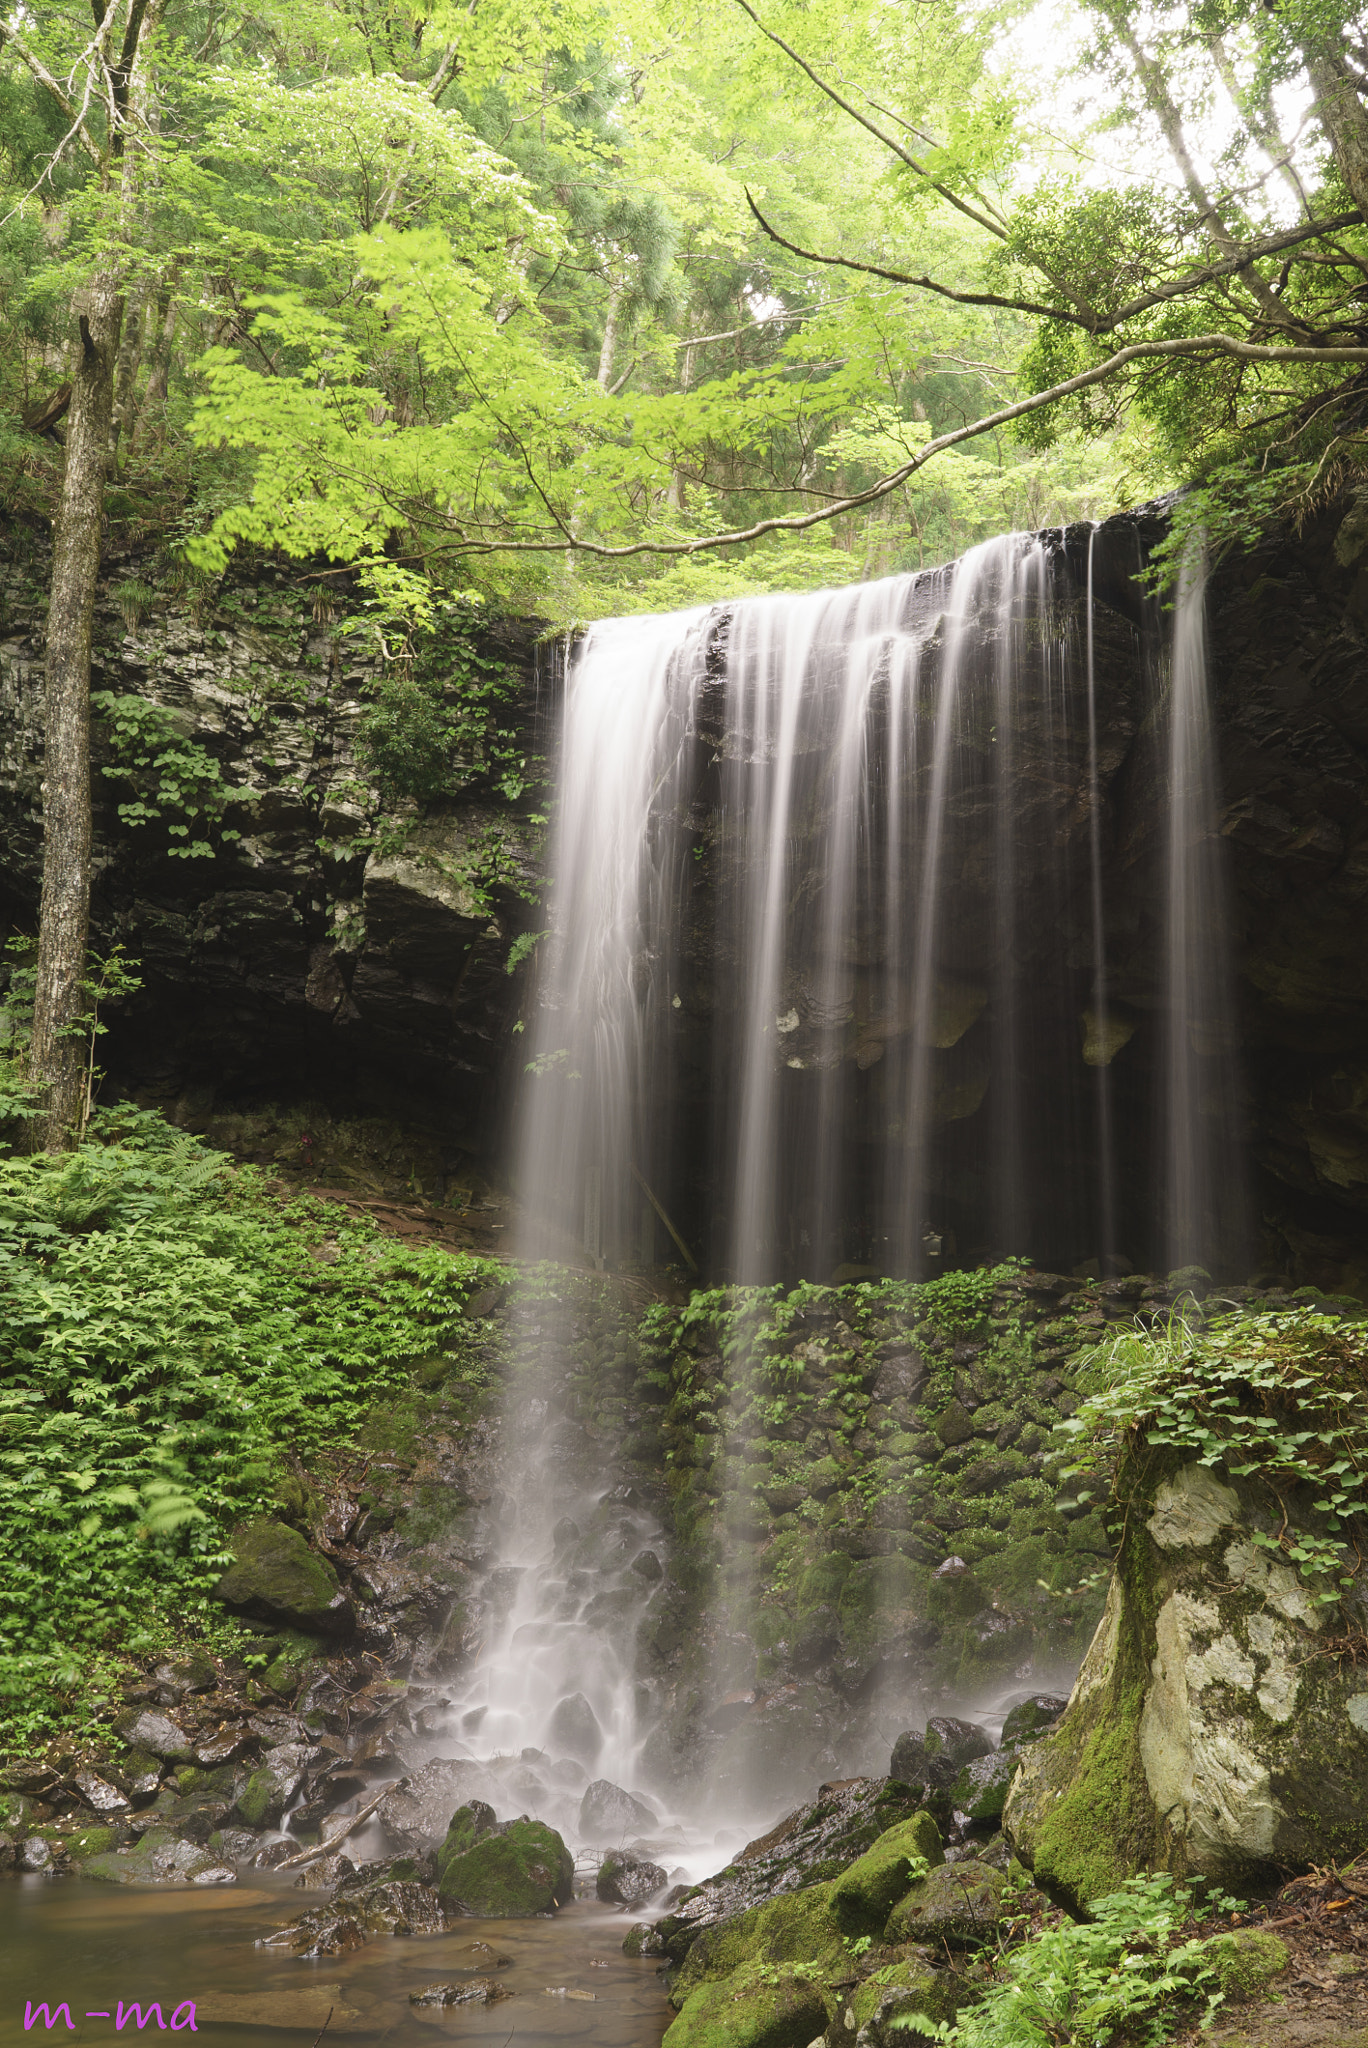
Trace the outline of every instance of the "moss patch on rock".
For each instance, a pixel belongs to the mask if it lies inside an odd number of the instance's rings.
[[[1258,1997],[1290,1967],[1290,1950],[1276,1935],[1256,1929],[1233,1929],[1212,1937],[1202,1946],[1201,1963],[1213,1971],[1222,1992],[1231,2000]]]
[[[215,1586],[215,1597],[240,1614],[330,1636],[345,1635],[354,1627],[354,1610],[328,1561],[312,1550],[298,1530],[265,1515],[240,1527],[231,1538],[234,1561]]]
[[[744,1966],[804,1962],[825,1973],[836,1970],[845,1957],[844,1942],[829,1910],[833,1885],[821,1884],[783,1895],[721,1924],[704,1930],[691,1946],[671,1989],[671,2000],[678,2009],[700,1984],[727,1975]]]
[[[918,1858],[935,1867],[944,1861],[939,1832],[930,1814],[922,1811],[884,1833],[864,1855],[858,1858],[830,1888],[830,1911],[841,1932],[849,1936],[875,1935],[882,1929],[892,1907],[909,1889],[911,1859]]]
[[[573,1896],[574,1860],[560,1835],[540,1822],[520,1818],[486,1832],[471,1806],[459,1809],[437,1854],[437,1889],[444,1902],[456,1905],[478,1918],[530,1918],[568,1903]]]
[[[1002,1874],[990,1866],[971,1859],[935,1868],[892,1907],[884,1931],[884,1941],[894,1945],[911,1942],[956,1948],[976,1948],[996,1939],[1005,1880]]]
[[[695,1989],[664,2037],[669,2048],[805,2048],[826,2030],[830,2017],[829,1997],[806,1965],[754,1963]]]

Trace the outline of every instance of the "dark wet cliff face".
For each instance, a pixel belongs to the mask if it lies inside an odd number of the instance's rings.
[[[293,578],[268,565],[194,608],[184,595],[158,594],[130,630],[113,595],[128,565],[114,565],[100,617],[99,686],[148,696],[205,746],[240,792],[225,822],[243,835],[207,860],[174,859],[161,828],[126,829],[114,808],[128,789],[101,779],[96,925],[141,961],[145,989],[114,1016],[103,1050],[111,1078],[232,1137],[223,1113],[276,1102],[408,1132],[378,1141],[380,1180],[415,1178],[430,1196],[498,1162],[522,1056],[514,1025],[532,998],[526,970],[504,972],[513,937],[541,926],[535,798],[513,808],[480,776],[436,809],[388,815],[356,762],[355,732],[371,670],[315,620]],[[1242,1078],[1256,1181],[1259,1266],[1317,1286],[1368,1290],[1368,956],[1363,943],[1368,874],[1368,521],[1343,504],[1216,567],[1208,595],[1210,662],[1231,883]],[[1098,827],[1115,1045],[1090,1045],[1092,801],[1083,705],[1064,705],[1062,726],[1033,721],[1026,678],[1011,774],[1018,906],[1013,981],[1025,1038],[1059,1082],[1109,1050],[1122,1197],[1118,1241],[1137,1265],[1153,1263],[1146,1222],[1159,1143],[1151,1108],[1163,999],[1163,944],[1152,882],[1163,844],[1165,762],[1147,714],[1140,650],[1144,617],[1133,574],[1148,521],[1112,520],[1092,547]],[[13,929],[32,929],[40,862],[42,548],[11,534],[0,584],[0,903]],[[980,1019],[958,1030],[949,1010],[936,1055],[948,1217],[961,1258],[980,1250],[972,1220],[1001,1098]],[[1095,1134],[1083,1118],[1061,1152],[1047,1085],[1026,1102],[1021,1138],[1027,1170],[1048,1136],[1062,1164],[1041,1176],[1032,1233],[1051,1262],[1085,1257]],[[705,933],[712,885],[706,853],[691,876],[692,984],[674,1087],[700,1130],[715,1086],[701,1031],[730,996],[727,951]],[[971,992],[982,977],[985,821],[967,784],[946,845],[960,951],[952,974]],[[898,1019],[868,1020],[842,1054],[851,1131],[877,1127]],[[1088,542],[1071,530],[1056,565],[1076,637],[1085,629]],[[526,677],[525,720],[535,749],[537,691],[532,633],[496,628],[499,654]],[[687,1196],[698,1219],[719,1199],[699,1167]],[[876,954],[883,938],[876,928],[851,931],[853,955]]]
[[[129,627],[118,603],[135,564],[112,564],[97,616],[95,690],[139,694],[166,710],[178,731],[211,754],[234,793],[211,859],[175,857],[176,839],[156,821],[132,831],[117,813],[135,789],[97,771],[95,926],[99,943],[121,942],[141,967],[143,992],[110,1014],[100,1053],[113,1085],[158,1102],[234,1149],[278,1156],[284,1165],[324,1167],[323,1151],[344,1152],[363,1180],[412,1185],[439,1199],[497,1144],[505,1064],[520,991],[504,969],[514,935],[535,919],[540,832],[527,821],[536,796],[510,806],[477,762],[441,804],[386,806],[358,757],[357,726],[377,667],[314,615],[309,591],[275,565],[236,574],[210,599],[148,589],[144,614]],[[33,931],[41,867],[42,605],[46,552],[30,534],[0,538],[0,913],[13,931]],[[533,629],[500,624],[481,651],[521,681],[517,722],[531,725],[536,661]],[[96,763],[113,762],[108,720],[96,720]],[[265,1104],[286,1106],[285,1116],[262,1116]]]

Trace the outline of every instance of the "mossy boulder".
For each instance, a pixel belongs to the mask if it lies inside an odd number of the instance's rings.
[[[355,1623],[354,1608],[329,1562],[314,1552],[300,1532],[271,1517],[260,1517],[236,1530],[232,1538],[233,1564],[217,1583],[214,1596],[238,1613],[316,1634],[339,1636],[350,1633]]]
[[[699,1984],[729,1975],[742,1966],[798,1962],[809,1963],[822,1972],[836,1972],[847,1958],[843,1939],[829,1908],[834,1886],[828,1882],[787,1893],[703,1931],[691,1945],[669,1995],[677,2008],[682,2006]]]
[[[263,1766],[253,1771],[235,1800],[233,1812],[248,1827],[258,1829],[276,1827],[282,1818],[285,1806],[285,1790],[279,1778],[271,1769]]]
[[[1004,1808],[1003,1829],[1042,1887],[1076,1911],[1143,1868],[1245,1884],[1281,1869],[1353,1857],[1368,1844],[1368,1687],[1361,1669],[1320,1649],[1327,1636],[1364,1632],[1368,1608],[1357,1580],[1337,1607],[1323,1607],[1297,1571],[1271,1554],[1266,1541],[1279,1522],[1253,1483],[1215,1468],[1154,1456],[1123,1460],[1116,1483],[1126,1522],[1103,1616],[1058,1730],[1026,1750]],[[1294,1537],[1308,1511],[1290,1491],[1286,1504]]]
[[[1020,1760],[1019,1750],[1013,1747],[994,1751],[965,1765],[949,1790],[950,1806],[980,1827],[1000,1821],[1009,1789]]]
[[[574,1860],[559,1834],[543,1824],[526,1818],[495,1824],[489,1809],[475,1802],[454,1814],[448,1833],[437,1853],[437,1889],[443,1901],[479,1918],[530,1918],[568,1903],[573,1896]]]
[[[120,1832],[108,1826],[91,1826],[67,1838],[66,1847],[73,1860],[79,1863],[97,1855],[106,1854],[116,1847],[120,1838]]]
[[[1256,1929],[1235,1929],[1215,1935],[1202,1945],[1199,1962],[1213,1972],[1220,1989],[1229,2001],[1259,1997],[1290,1966],[1291,1958],[1289,1949],[1276,1935]]]
[[[669,2048],[804,2048],[825,2031],[830,2021],[829,1994],[820,1985],[810,1965],[753,1963],[694,1989],[663,2039]]]
[[[919,2015],[933,2024],[952,2024],[967,1994],[963,1980],[947,1969],[935,1968],[926,1957],[913,1957],[883,1968],[848,1992],[838,2011],[843,2032],[854,2035],[855,2048],[904,2048],[918,2037],[905,2023],[906,2016]]]
[[[934,1869],[895,1904],[887,1918],[883,1939],[890,1944],[923,1943],[936,1947],[976,1948],[996,1939],[1005,1883],[1003,1873],[972,1858],[951,1865],[943,1864]]]
[[[92,1854],[80,1863],[83,1876],[118,1883],[216,1885],[236,1882],[236,1871],[211,1852],[158,1828],[148,1830],[135,1847]]]
[[[893,1905],[908,1890],[910,1858],[921,1857],[934,1867],[944,1862],[939,1832],[929,1812],[919,1812],[882,1834],[865,1854],[858,1858],[831,1886],[829,1911],[844,1935],[878,1935]]]

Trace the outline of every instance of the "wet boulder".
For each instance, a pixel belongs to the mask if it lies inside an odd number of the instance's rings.
[[[327,1636],[345,1636],[355,1628],[355,1610],[330,1563],[312,1550],[300,1532],[270,1517],[260,1517],[236,1530],[231,1540],[234,1562],[216,1584],[215,1597],[239,1614]]]
[[[473,1761],[435,1759],[387,1793],[378,1810],[378,1818],[395,1850],[417,1856],[443,1842],[455,1811],[466,1805],[487,1803],[496,1796],[497,1785],[485,1766]]]
[[[1067,1697],[1042,1693],[1031,1695],[1015,1704],[1004,1718],[1001,1735],[1001,1746],[1005,1748],[1035,1739],[1047,1731],[1063,1714],[1068,1704]]]
[[[921,1811],[887,1831],[832,1884],[829,1907],[836,1924],[846,1936],[878,1935],[893,1906],[908,1891],[914,1859],[922,1859],[933,1867],[944,1862],[939,1832],[930,1814]]]
[[[850,1958],[830,1909],[831,1884],[814,1885],[781,1896],[708,1928],[697,1937],[677,1973],[669,1993],[672,2004],[679,2010],[699,1985],[730,1976],[745,1966],[767,1967],[799,1962],[826,1976],[843,1976]],[[658,1952],[642,1943],[637,1953]]]
[[[978,1725],[950,1716],[937,1716],[928,1721],[924,1738],[926,1754],[933,1765],[946,1764],[956,1772],[970,1762],[991,1752],[995,1745],[985,1729]]]
[[[308,1910],[280,1931],[257,1942],[258,1947],[287,1951],[304,1960],[345,1954],[363,1945],[373,1935],[409,1936],[444,1932],[453,1917],[433,1888],[418,1882],[390,1878],[370,1882],[359,1872],[356,1878],[341,1883],[332,1901]]]
[[[136,1846],[93,1855],[79,1866],[85,1876],[115,1883],[217,1885],[236,1882],[236,1871],[213,1851],[178,1838],[159,1828],[148,1829]]]
[[[573,1896],[574,1861],[560,1835],[542,1823],[524,1817],[504,1823],[495,1822],[490,1809],[477,1803],[461,1808],[453,1817],[446,1837],[437,1853],[437,1884],[442,1900],[451,1910],[481,1918],[530,1918],[569,1903]]]
[[[889,1944],[918,1943],[936,1948],[971,1949],[996,1941],[1005,1881],[1001,1871],[972,1858],[936,1867],[906,1893],[889,1912],[883,1938]]]
[[[593,1708],[583,1693],[578,1692],[561,1699],[553,1712],[548,1731],[548,1747],[589,1765],[596,1761],[603,1747],[603,1734]]]
[[[951,1807],[979,1830],[996,1825],[1000,1822],[1012,1780],[1020,1762],[1020,1750],[1015,1746],[992,1751],[965,1765],[948,1789]]]
[[[664,1891],[668,1883],[668,1875],[664,1868],[624,1851],[610,1851],[603,1859],[596,1877],[596,1896],[601,1902],[629,1907],[640,1907],[657,1894]]]
[[[581,1801],[579,1819],[581,1839],[590,1844],[613,1844],[622,1842],[626,1836],[658,1827],[658,1817],[653,1810],[620,1787],[606,1780],[596,1780],[588,1786]]]
[[[664,2037],[668,2048],[803,2048],[826,2031],[831,2016],[827,1994],[800,1964],[753,1964],[695,1988]]]
[[[1286,1511],[1287,1538],[1325,1540],[1308,1507],[1291,1488],[1276,1507],[1253,1480],[1171,1457],[1123,1460],[1115,1486],[1126,1520],[1105,1610],[1058,1730],[1026,1749],[1004,1811],[1003,1828],[1044,1889],[1076,1907],[1113,1890],[1136,1869],[1163,1868],[1233,1884],[1357,1853],[1368,1831],[1368,1684],[1362,1667],[1335,1654],[1329,1643],[1364,1634],[1368,1600],[1354,1578],[1330,1605],[1272,1547]]]
[[[451,2007],[462,2004],[493,2004],[514,1995],[510,1989],[491,1977],[474,1977],[458,1984],[450,1982],[435,1983],[409,1995],[409,2004],[417,2006]]]
[[[147,1753],[154,1759],[188,1759],[193,1755],[194,1744],[183,1728],[165,1715],[150,1709],[133,1710],[118,1717],[114,1724],[115,1732],[130,1750]]]

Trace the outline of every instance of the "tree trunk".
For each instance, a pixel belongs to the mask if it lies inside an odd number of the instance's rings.
[[[1368,109],[1341,50],[1329,42],[1304,45],[1303,52],[1309,77],[1316,96],[1316,110],[1338,166],[1353,201],[1368,220]]]
[[[31,1070],[44,1096],[46,1150],[67,1151],[79,1141],[84,1105],[83,989],[89,914],[91,839],[90,736],[90,676],[93,612],[100,561],[105,487],[123,304],[118,273],[113,268],[100,272],[75,302],[80,334],[67,427],[65,471],[55,533],[46,650],[46,711],[43,797],[44,857]]]
[[[602,390],[608,390],[616,346],[620,294],[616,284],[610,284],[604,331],[597,373],[597,383]]]

